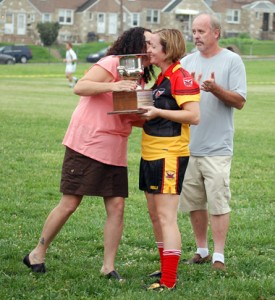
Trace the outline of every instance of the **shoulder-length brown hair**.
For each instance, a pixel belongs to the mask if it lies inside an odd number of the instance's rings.
[[[179,30],[175,29],[159,29],[161,30],[154,31],[153,34],[158,34],[160,38],[160,44],[162,45],[162,49],[163,51],[166,55],[166,61],[174,63],[179,60],[184,56],[186,49],[185,41],[183,36],[181,32]]]

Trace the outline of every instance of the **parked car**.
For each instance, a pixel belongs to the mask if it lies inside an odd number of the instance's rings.
[[[89,62],[95,63],[96,62],[106,55],[109,48],[107,47],[105,48],[104,48],[100,50],[96,53],[93,53],[87,56],[86,61]]]
[[[14,57],[10,55],[0,53],[0,64],[15,64],[16,61]]]
[[[32,57],[32,53],[28,46],[24,45],[7,45],[9,46],[4,46],[0,48],[0,53],[5,54],[7,54],[12,56],[15,58],[16,62],[27,63],[29,59],[33,58]]]

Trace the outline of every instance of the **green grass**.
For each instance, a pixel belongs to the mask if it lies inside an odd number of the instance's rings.
[[[34,63],[41,62],[39,63],[52,62],[56,62],[60,61],[60,60],[50,53],[50,48],[46,47],[39,46],[35,45],[29,45],[30,48],[32,52],[33,57],[30,61],[29,59],[29,63]]]
[[[53,44],[50,48],[36,45],[28,45],[30,48],[32,52],[33,58],[27,62],[31,64],[34,63],[51,63],[62,62],[62,59],[56,57],[52,54],[50,53],[50,49],[52,49],[56,50],[60,54],[61,58],[64,58],[66,52],[65,43],[63,44],[57,45]],[[74,45],[74,49],[77,54],[79,62],[86,62],[86,58],[89,54],[94,53],[108,46],[109,44],[110,43],[102,42],[90,42],[92,43],[87,43],[76,45]],[[0,47],[8,44],[10,43],[0,43]]]
[[[74,49],[77,54],[80,61],[86,61],[86,58],[89,54],[98,52],[100,50],[110,45],[110,43],[102,42],[93,42],[89,43],[86,43],[74,46]],[[65,57],[65,49],[66,48],[62,47],[60,52],[61,52],[62,57]]]
[[[221,46],[225,47],[231,45],[235,45],[238,49],[239,50],[241,55],[247,55],[268,56],[274,56],[275,54],[275,45],[274,41],[249,39],[235,38],[230,38],[226,39],[221,39],[220,42]]]
[[[245,62],[248,74],[248,100],[243,110],[235,112],[235,154],[233,159],[231,180],[232,200],[231,224],[226,247],[226,259],[228,271],[224,274],[212,272],[209,265],[191,266],[180,264],[177,291],[160,295],[144,291],[142,287],[150,282],[145,276],[158,268],[158,256],[143,194],[138,189],[138,170],[140,154],[140,129],[134,129],[129,142],[129,180],[130,196],[127,200],[125,214],[125,228],[116,263],[117,270],[128,280],[123,284],[107,280],[99,276],[103,251],[102,238],[105,215],[102,200],[98,198],[87,197],[59,234],[50,247],[47,256],[46,264],[48,271],[45,275],[31,273],[22,263],[22,257],[36,245],[44,222],[49,212],[58,202],[60,198],[59,188],[60,172],[64,151],[61,143],[71,115],[79,99],[67,85],[62,64],[34,64],[7,66],[0,66],[0,115],[1,119],[0,138],[1,157],[0,206],[1,215],[0,224],[0,299],[195,299],[246,299],[265,300],[275,299],[274,263],[275,253],[274,247],[275,153],[275,142],[274,133],[275,123],[274,82],[274,61],[269,60],[255,61],[249,60]],[[192,255],[195,248],[193,235],[188,215],[179,214],[179,223],[182,236],[182,259]],[[78,70],[79,77],[88,68],[90,64],[79,64]],[[210,250],[214,247],[210,242]]]
[[[275,80],[275,75],[274,77],[275,71],[275,61],[273,60],[264,60],[258,59],[260,60],[248,60],[245,62],[247,73],[247,78],[248,84],[255,84],[260,83],[263,85],[270,85],[270,82],[274,84]],[[248,91],[249,92],[251,91],[251,87]]]
[[[238,49],[241,55],[274,56],[275,54],[275,45],[274,41],[265,41],[249,39],[233,38],[228,39],[221,39],[220,42],[221,46],[225,47],[235,45]],[[29,62],[30,64],[35,63],[51,63],[62,62],[62,59],[58,58],[50,53],[49,48],[40,46],[36,45],[28,45],[32,51],[33,57]],[[110,45],[110,43],[102,42],[92,42],[90,43],[85,43],[77,45],[73,47],[76,52],[80,63],[86,62],[86,58],[89,54],[94,53]],[[66,50],[65,44],[55,45],[54,43],[50,48],[57,50],[62,58],[64,58]],[[186,52],[190,52],[194,47],[193,42],[188,42],[186,44]],[[8,43],[0,43],[0,47],[7,44]]]

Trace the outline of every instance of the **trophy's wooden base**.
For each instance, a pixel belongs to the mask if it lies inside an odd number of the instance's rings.
[[[143,112],[141,108],[141,107],[146,106],[152,106],[153,104],[152,90],[135,90],[137,91],[119,92],[113,92],[113,112],[107,113],[110,114],[118,114],[137,113],[141,113]]]

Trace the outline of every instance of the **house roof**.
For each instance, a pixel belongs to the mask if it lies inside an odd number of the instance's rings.
[[[59,1],[53,0],[28,0],[41,12],[46,12],[51,13],[55,11],[57,9],[72,9],[76,10],[79,6],[83,5],[88,0],[57,0]]]
[[[133,1],[125,0],[123,2],[123,6],[127,8],[129,11],[134,12],[139,12],[143,10],[144,9],[156,9],[161,10],[166,6],[169,1],[167,0],[156,0],[152,1],[144,0],[137,0]]]
[[[210,7],[216,12],[224,12],[228,9],[237,9],[246,8],[246,5],[248,9],[253,3],[258,3],[269,2],[275,4],[275,0],[267,1],[256,1],[256,2],[252,0],[229,0],[231,1],[225,0],[215,0],[211,1]]]
[[[123,1],[123,6],[124,10],[131,12],[139,12],[145,9],[158,9],[164,12],[169,12],[176,8],[182,1],[184,4],[184,0],[114,0],[28,0],[32,5],[38,9],[38,11],[43,12],[53,13],[57,9],[72,9],[77,12],[81,12],[86,10],[90,8],[95,5],[97,5],[97,9],[101,9],[103,11],[115,11],[120,4],[120,1]],[[237,0],[213,0],[209,1],[203,1],[209,4],[212,9],[217,12],[223,12],[226,8],[237,9],[251,9],[259,11],[274,12],[275,0],[265,1]],[[0,0],[0,3],[5,1]]]
[[[98,12],[118,12],[120,8],[120,1],[116,0],[88,0],[81,6],[77,9],[77,12],[82,12],[88,10],[94,10]]]
[[[253,10],[261,12],[275,12],[275,4],[269,1],[258,1],[242,6],[242,8],[246,9]]]
[[[81,12],[84,11],[93,5],[97,2],[101,1],[99,0],[87,0],[89,1],[85,0],[87,1],[81,5],[82,6],[78,7],[77,12]]]
[[[149,0],[151,1],[145,0],[122,0],[123,8],[125,10],[129,12],[139,12],[143,10],[144,9],[159,9],[161,10],[171,1],[167,0]],[[89,9],[96,5],[97,6],[97,10],[108,11],[106,10],[111,11],[115,8],[119,7],[121,3],[120,0],[86,0],[86,2],[77,9],[77,12],[81,12]]]
[[[165,12],[169,12],[173,10],[179,3],[181,3],[182,0],[175,0],[173,1],[172,1],[169,3],[168,4],[166,7],[164,7],[163,11]]]

